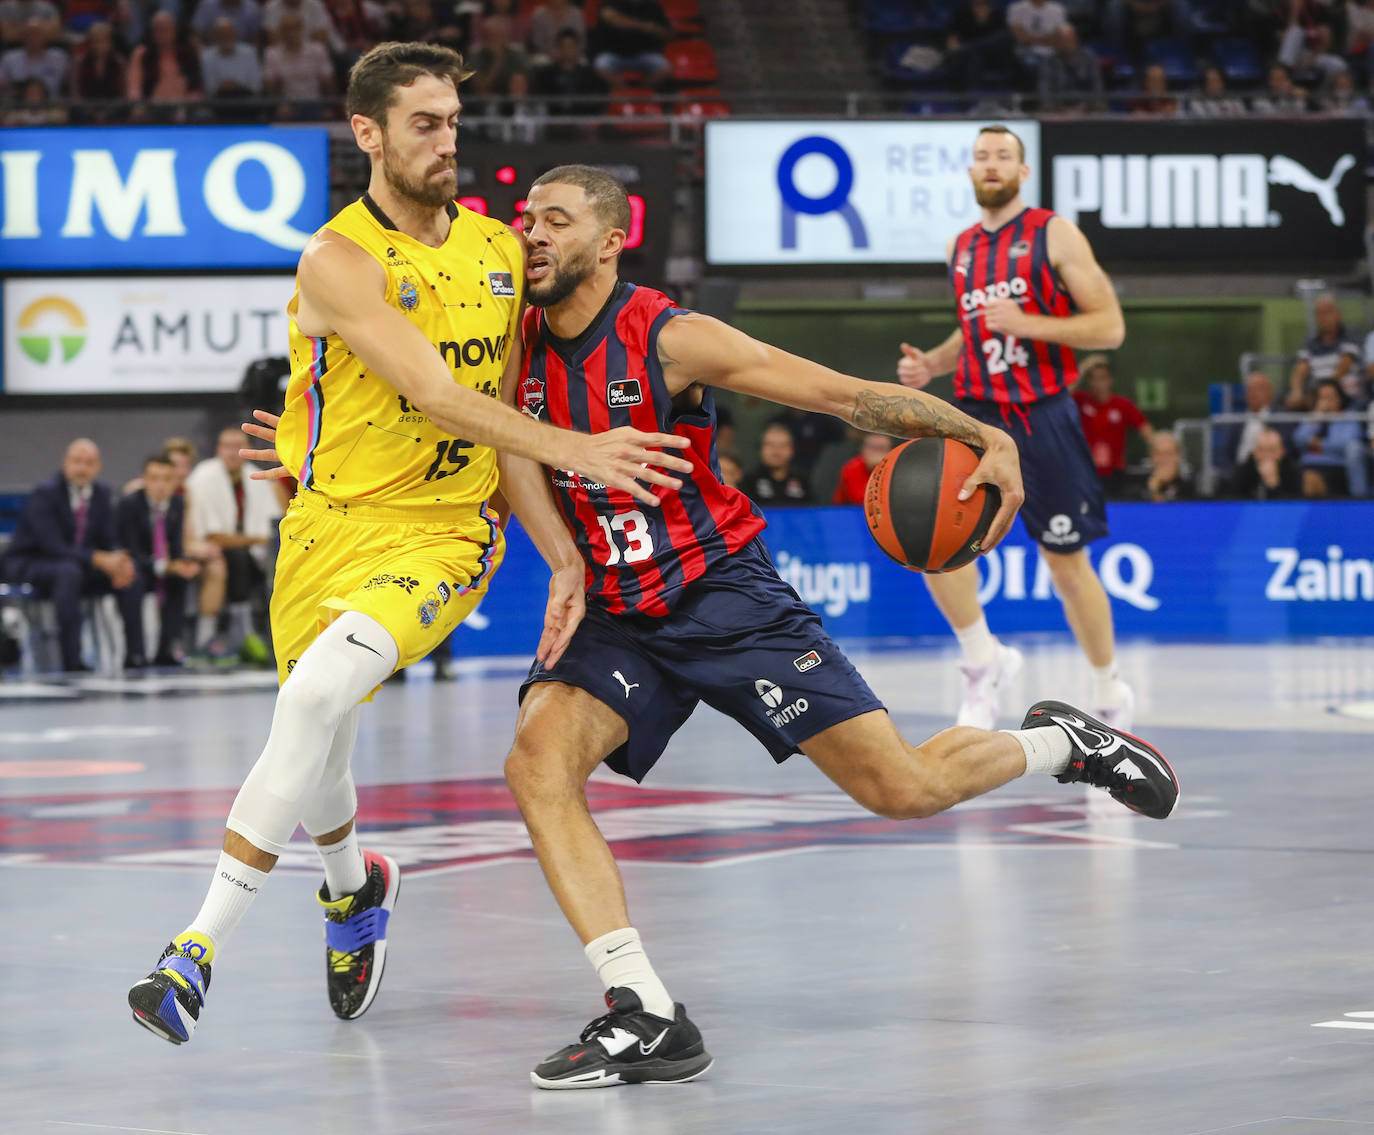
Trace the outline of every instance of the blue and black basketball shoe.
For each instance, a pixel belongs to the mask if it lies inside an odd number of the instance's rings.
[[[672,1021],[645,1011],[637,994],[629,988],[613,987],[604,994],[610,1012],[592,1021],[583,1029],[578,1043],[567,1046],[540,1063],[530,1075],[534,1084],[545,1089],[599,1088],[624,1084],[684,1082],[695,1078],[709,1069],[713,1058],[705,1051],[701,1034],[686,1015],[682,1003],[675,1004]]]
[[[399,892],[401,870],[392,858],[366,850],[363,855],[368,878],[360,890],[337,900],[329,900],[327,888],[322,885],[317,897],[325,912],[326,974],[329,1000],[334,1013],[342,1019],[356,1019],[367,1010],[377,993],[385,965],[388,923]]]
[[[187,932],[165,948],[154,971],[131,988],[127,997],[135,1021],[155,1034],[175,1044],[181,1044],[189,1040],[198,1022],[210,981],[214,947],[208,938],[199,933]]]
[[[1041,701],[1030,707],[1021,728],[1058,727],[1068,735],[1073,750],[1067,769],[1056,777],[1062,784],[1079,782],[1102,789],[1127,808],[1152,818],[1164,819],[1173,811],[1179,796],[1179,784],[1171,766],[1155,748],[1144,741],[1064,703],[1056,701]]]

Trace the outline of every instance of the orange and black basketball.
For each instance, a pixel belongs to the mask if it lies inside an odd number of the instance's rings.
[[[960,490],[981,459],[981,453],[958,441],[945,438],[910,439],[890,452],[871,472],[864,500],[867,522],[876,542],[888,556],[907,568],[939,574],[971,563],[982,551],[982,542],[1000,505],[1000,492],[995,486],[979,485],[967,501],[958,500]]]

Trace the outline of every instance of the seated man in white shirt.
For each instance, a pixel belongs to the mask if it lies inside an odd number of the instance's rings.
[[[191,511],[190,526],[193,539],[211,541],[220,548],[227,566],[227,599],[233,643],[256,654],[261,645],[253,631],[252,612],[254,598],[265,597],[270,573],[269,554],[275,545],[276,525],[283,513],[275,490],[269,482],[251,479],[244,471],[239,449],[250,446],[248,437],[238,426],[222,429],[217,442],[216,456],[199,463],[185,480]],[[197,647],[215,653],[212,643],[218,616],[202,612],[197,622]]]

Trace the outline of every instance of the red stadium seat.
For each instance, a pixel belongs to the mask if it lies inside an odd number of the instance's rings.
[[[693,93],[693,97],[676,105],[674,113],[679,120],[695,121],[729,116],[731,112],[729,104],[722,99],[719,92],[714,90],[702,90]]]
[[[613,119],[612,128],[619,134],[642,136],[667,133],[667,125],[661,104],[647,93],[629,92],[618,92],[607,107],[607,114]]]
[[[706,40],[697,39],[672,42],[665,47],[664,52],[672,67],[674,77],[682,84],[715,84],[720,78],[712,48]]]

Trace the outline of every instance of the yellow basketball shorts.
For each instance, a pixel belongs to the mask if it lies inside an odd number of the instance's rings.
[[[299,491],[280,524],[280,541],[271,606],[271,622],[279,681],[283,681],[303,652],[343,611],[357,611],[377,620],[391,635],[399,650],[398,670],[427,656],[479,604],[505,551],[498,518],[487,505],[449,506],[444,511],[416,514],[415,510],[330,502],[319,493]]]

